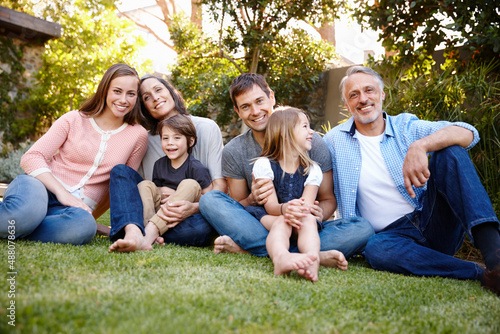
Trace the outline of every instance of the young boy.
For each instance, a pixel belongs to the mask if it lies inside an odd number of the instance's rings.
[[[160,135],[162,148],[166,156],[156,160],[153,171],[153,181],[145,180],[138,184],[139,190],[143,204],[144,227],[150,222],[156,226],[161,236],[171,227],[168,222],[159,217],[157,213],[163,203],[170,201],[177,201],[184,200],[192,202],[197,202],[203,194],[211,190],[211,180],[209,170],[191,155],[192,149],[196,142],[196,130],[191,120],[186,115],[178,114],[164,120],[158,124],[158,131]]]

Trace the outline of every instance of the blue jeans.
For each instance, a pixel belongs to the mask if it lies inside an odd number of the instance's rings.
[[[143,179],[136,171],[125,165],[121,164],[114,167],[111,172],[110,177],[110,221],[111,225],[110,238],[112,241],[125,237],[124,227],[130,223],[140,228],[144,235],[143,211],[142,202],[137,186]],[[172,243],[180,245],[203,247],[211,244],[213,239],[216,235],[215,231],[208,223],[201,214],[196,214],[189,217],[173,228],[162,235],[166,243]]]
[[[0,202],[0,238],[6,238],[10,235],[8,226],[15,226],[15,237],[35,241],[80,245],[87,243],[93,238],[96,232],[96,222],[92,215],[83,209],[65,206],[59,203],[55,195],[49,192],[41,182],[33,177],[24,174],[19,176],[11,182],[4,195],[3,202]]]
[[[473,242],[471,228],[481,223],[498,221],[488,196],[478,177],[474,166],[465,149],[457,146],[453,146],[434,153],[429,164],[431,175],[427,185],[427,191],[423,198],[423,209],[402,217],[391,224],[371,238],[366,246],[365,255],[368,262],[373,268],[403,274],[412,274],[422,276],[438,276],[461,279],[479,279],[484,271],[478,264],[458,259],[453,256],[460,248],[466,233]]]
[[[237,244],[243,249],[257,256],[268,256],[266,245],[266,240],[268,233],[267,229],[251,214],[245,210],[241,204],[224,193],[219,191],[212,191],[202,196],[199,204],[201,213],[220,235],[227,235]],[[321,251],[332,250],[338,250],[342,252],[346,258],[362,252],[368,239],[374,234],[373,228],[368,221],[357,216],[356,218],[344,219],[323,222],[319,234],[321,242]],[[291,244],[290,250],[294,252],[298,252],[297,246]]]

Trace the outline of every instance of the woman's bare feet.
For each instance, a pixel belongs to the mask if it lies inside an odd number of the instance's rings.
[[[235,253],[248,254],[248,251],[243,250],[240,246],[235,243],[229,236],[225,235],[224,236],[220,236],[214,240],[214,253]]]
[[[335,250],[330,250],[328,251],[324,251],[320,252],[320,265],[327,267],[337,268],[345,271],[348,267],[348,262],[342,252]]]
[[[281,255],[273,259],[274,269],[274,275],[282,275],[297,270],[297,271],[301,270],[302,276],[309,279],[315,275],[309,272],[309,268],[318,260],[317,256],[309,254],[293,253],[286,252]],[[317,272],[316,274],[316,281],[317,279]]]
[[[133,252],[139,250],[151,250],[153,249],[151,244],[146,242],[142,234],[142,232],[136,225],[130,224],[125,227],[125,237],[114,242],[109,248],[109,252]]]

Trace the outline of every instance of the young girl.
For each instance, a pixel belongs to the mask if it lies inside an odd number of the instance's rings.
[[[157,160],[153,169],[153,181],[145,180],[137,184],[142,200],[146,241],[149,245],[156,241],[158,237],[164,235],[173,225],[161,218],[157,213],[163,200],[167,199],[172,202],[182,200],[197,203],[202,194],[212,190],[210,172],[201,162],[193,157],[191,153],[197,139],[195,127],[189,117],[181,114],[177,114],[160,122],[158,126],[162,149],[166,156]]]
[[[274,265],[274,275],[281,275],[297,269],[298,274],[311,281],[318,281],[320,241],[317,228],[316,218],[309,213],[308,206],[314,204],[322,178],[322,172],[319,166],[309,158],[307,153],[311,148],[311,143],[313,132],[310,128],[308,118],[304,112],[299,109],[288,107],[278,109],[270,116],[266,132],[264,145],[261,157],[256,160],[253,169],[254,179],[272,179],[274,184],[274,191],[264,206],[267,215],[262,212],[259,216],[261,223],[270,231],[266,241],[266,247]],[[304,212],[303,218],[298,222],[286,219],[284,215],[293,207],[293,211],[299,208]],[[292,230],[296,231],[298,247],[301,253],[290,253],[289,249]]]
[[[44,242],[84,244],[90,241],[96,232],[96,223],[91,213],[97,204],[102,200],[108,189],[110,171],[116,164],[125,164],[137,170],[147,148],[147,131],[135,122],[139,109],[138,95],[139,79],[136,70],[125,64],[115,64],[106,71],[94,96],[85,102],[79,110],[71,111],[61,116],[21,159],[21,166],[27,173],[17,177],[9,186],[5,194],[4,201],[0,205],[0,236],[4,238],[22,238]]]

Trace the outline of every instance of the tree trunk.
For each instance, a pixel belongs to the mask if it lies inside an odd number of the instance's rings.
[[[327,42],[333,45],[334,46],[336,46],[335,31],[335,23],[332,21],[328,22],[325,22],[318,30],[322,39]]]
[[[191,22],[195,24],[201,31],[202,27],[202,7],[198,0],[191,0],[191,19],[190,17]]]
[[[259,48],[255,48],[252,55],[252,59],[249,70],[249,73],[257,73],[258,66],[260,53],[260,49]]]
[[[172,18],[174,14],[176,14],[177,10],[176,1],[174,0],[155,0],[157,4],[161,9],[162,13],[164,17],[164,21],[167,26],[169,26],[170,21]]]

